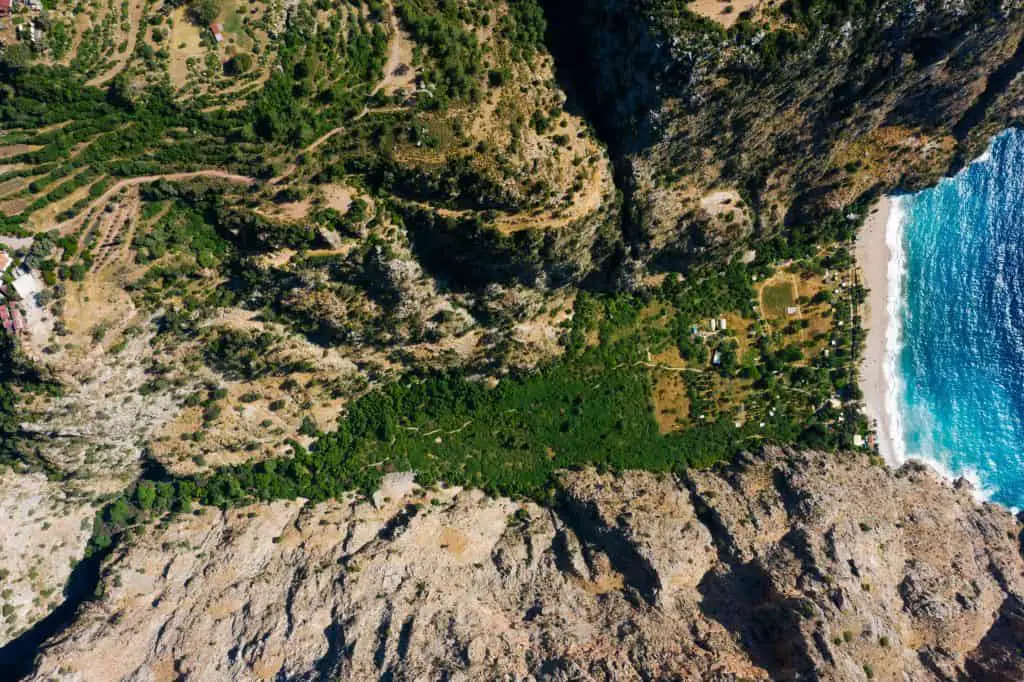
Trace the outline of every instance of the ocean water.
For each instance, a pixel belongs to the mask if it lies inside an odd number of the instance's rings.
[[[890,248],[887,347],[888,410],[894,459],[920,458],[951,475],[970,478],[981,496],[1017,508],[1024,507],[1024,131],[1010,130],[995,138],[986,154],[956,176],[922,192],[896,198],[889,221],[887,239]]]

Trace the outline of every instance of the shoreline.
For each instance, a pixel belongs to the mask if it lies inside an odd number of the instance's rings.
[[[868,291],[862,319],[867,332],[864,355],[859,370],[859,383],[864,396],[865,412],[876,434],[878,451],[887,463],[897,465],[901,462],[895,462],[890,417],[887,407],[890,391],[886,373],[888,330],[891,322],[888,307],[888,270],[891,254],[887,241],[888,222],[893,208],[891,198],[883,197],[872,208],[864,225],[858,233],[855,248],[856,265],[863,284]]]

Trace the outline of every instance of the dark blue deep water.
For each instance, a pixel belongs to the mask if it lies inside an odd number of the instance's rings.
[[[953,475],[968,475],[989,499],[1014,507],[1024,507],[1024,131],[1009,131],[996,138],[987,154],[956,176],[929,190],[896,199],[888,239],[895,252],[890,267],[890,296],[900,295],[899,312],[890,323],[890,404],[895,456],[929,459]]]

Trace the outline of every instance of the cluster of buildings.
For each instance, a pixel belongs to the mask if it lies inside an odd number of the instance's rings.
[[[17,306],[13,301],[7,286],[0,282],[0,323],[5,333],[14,334],[24,329],[24,323],[20,312]],[[6,252],[0,251],[0,276],[11,268],[12,260]],[[1,8],[4,0],[0,0]]]
[[[0,0],[0,17],[7,17],[20,7],[24,7],[32,11],[43,11],[42,0]]]
[[[8,334],[16,334],[22,331],[25,327],[25,323],[17,306],[13,303],[0,303],[0,325],[2,325],[4,332]],[[3,294],[3,288],[0,286],[0,300],[6,300]]]
[[[726,318],[712,318],[708,320],[708,327],[710,330],[710,334],[707,332],[703,332],[701,328],[697,325],[691,326],[691,334],[695,336],[707,336],[720,331],[726,331],[728,328],[728,324]]]
[[[43,289],[40,283],[28,270],[21,268],[13,268],[13,259],[5,252],[0,250],[0,278],[13,269],[11,284],[0,281],[0,325],[6,334],[16,335],[27,328],[22,313],[20,302],[32,300],[31,297]]]
[[[41,20],[39,16],[43,9],[42,0],[0,0],[0,30],[4,31],[3,41],[5,45],[11,37],[23,43],[37,44],[45,35],[46,26]],[[21,12],[30,13],[25,19],[12,18]],[[8,27],[13,30],[9,34]],[[4,20],[10,20],[10,24]]]

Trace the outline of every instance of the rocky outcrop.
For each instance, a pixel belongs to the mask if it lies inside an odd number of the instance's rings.
[[[490,283],[512,284],[519,283],[543,289],[555,288],[579,282],[604,267],[621,247],[620,212],[610,175],[604,175],[600,189],[603,197],[596,209],[578,217],[526,223],[521,227],[506,229],[489,224],[477,214],[449,214],[409,208],[405,220],[416,255],[434,276],[460,288],[481,288]]]
[[[756,3],[730,30],[663,0],[577,1],[551,4],[563,27],[564,61],[574,63],[582,89],[590,88],[591,113],[613,151],[630,214],[631,240],[638,257],[676,263],[732,252],[748,238],[776,234],[785,225],[817,223],[825,213],[881,191],[923,188],[981,154],[993,134],[1024,121],[1024,5],[1019,1],[968,0],[964,2],[893,0],[837,6],[833,3]],[[743,198],[722,210],[712,200],[722,192],[737,192]]]
[[[8,642],[24,633],[58,607],[64,599],[62,592],[77,562],[83,554],[89,539],[96,507],[88,497],[70,491],[69,487],[38,473],[15,472],[5,465],[0,464],[0,605],[0,678],[3,672],[3,648]]]
[[[838,455],[771,449],[720,471],[686,475],[568,473],[554,510],[455,488],[420,490],[409,476],[391,475],[371,502],[353,498],[329,503],[279,502],[223,512],[209,508],[167,522],[118,549],[105,565],[100,599],[84,606],[71,628],[44,647],[33,679],[485,679],[823,679],[1021,679],[1023,573],[1020,523],[1000,507],[976,504],[968,487],[949,485],[915,464],[894,472],[858,454]]]

